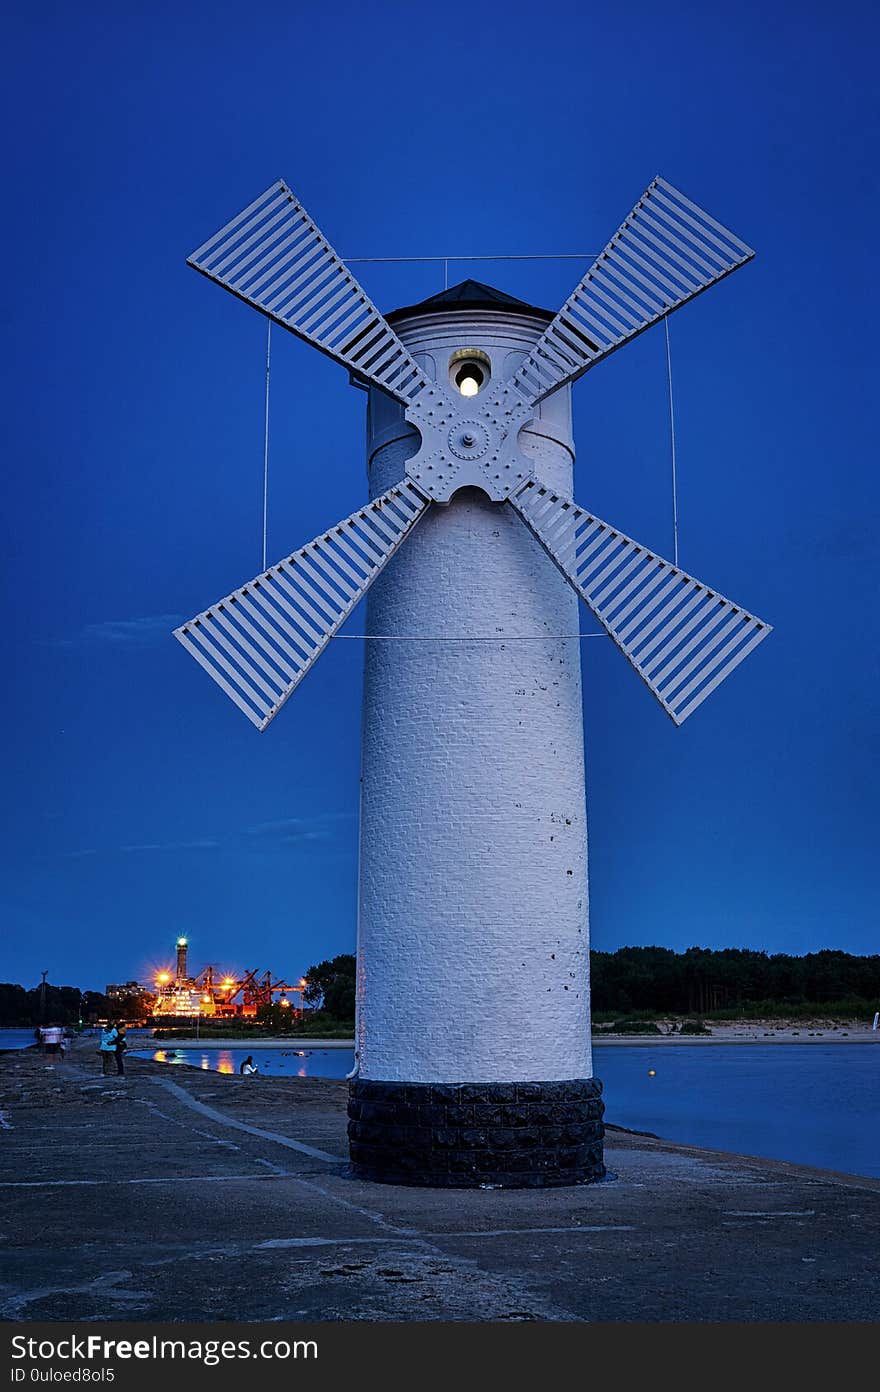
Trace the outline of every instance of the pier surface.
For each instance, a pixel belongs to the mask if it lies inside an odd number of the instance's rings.
[[[373,1185],[350,1178],[347,1168],[345,1082],[309,1079],[243,1078],[128,1059],[126,1078],[102,1078],[95,1041],[78,1041],[64,1063],[51,1065],[33,1049],[0,1055],[0,1313],[5,1320],[877,1321],[880,1313],[876,1266],[880,1232],[880,1181],[681,1146],[609,1128],[605,1161],[616,1178],[598,1185],[552,1190],[434,1190]]]

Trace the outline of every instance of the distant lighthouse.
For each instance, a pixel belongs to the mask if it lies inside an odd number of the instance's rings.
[[[577,596],[521,519],[476,488],[464,488],[420,523],[419,545],[402,549],[375,583],[368,597],[362,765],[357,1042],[360,1073],[352,1088],[350,1136],[354,1168],[373,1178],[435,1184],[552,1184],[599,1177],[603,1172],[600,1084],[591,1078],[587,848]],[[388,318],[428,379],[448,381],[463,393],[511,377],[552,316],[475,282],[466,283]],[[568,386],[548,396],[518,442],[549,486],[570,497],[574,459]],[[419,441],[399,406],[381,391],[369,391],[368,462],[371,497],[378,497],[400,478]]]

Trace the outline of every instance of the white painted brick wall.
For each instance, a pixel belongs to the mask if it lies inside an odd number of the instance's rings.
[[[579,644],[575,640],[503,643],[503,636],[577,633],[579,600],[511,509],[468,489],[445,508],[433,507],[369,593],[366,632],[419,635],[420,642],[366,642],[361,823],[358,1047],[363,1078],[431,1082],[558,1080],[591,1076],[586,831]],[[399,330],[413,351],[430,346],[440,376],[451,350],[467,342],[491,353],[495,373],[541,331],[536,322],[460,313],[417,320]],[[570,494],[572,461],[568,392],[546,406],[543,422],[522,441],[547,483]],[[395,426],[395,409],[372,397],[371,427],[381,446],[370,461],[371,497],[399,481],[416,442]],[[498,643],[421,641],[428,635],[502,635]]]

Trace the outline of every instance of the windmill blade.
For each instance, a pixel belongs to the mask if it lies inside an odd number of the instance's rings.
[[[752,259],[754,251],[658,175],[588,271],[514,375],[513,382],[533,404],[564,384],[574,381],[595,364],[671,312]]]
[[[191,255],[186,263],[275,321],[407,406],[428,381],[406,348],[285,183],[279,180]]]
[[[681,724],[760,642],[772,631],[771,627],[612,527],[557,494],[532,477],[508,499],[676,724]]]
[[[424,513],[430,501],[407,479],[173,632],[175,637],[260,731],[266,728]]]

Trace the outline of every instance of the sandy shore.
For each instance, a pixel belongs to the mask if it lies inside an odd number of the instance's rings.
[[[880,1035],[869,1030],[855,1034],[835,1033],[800,1034],[794,1033],[763,1034],[759,1033],[719,1034],[680,1037],[672,1035],[631,1036],[594,1034],[592,1038],[593,1047],[618,1047],[622,1046],[678,1048],[698,1046],[765,1045],[771,1044],[790,1045],[843,1045],[880,1043]]]
[[[795,1022],[772,1020],[714,1023],[707,1024],[709,1035],[681,1035],[674,1033],[641,1035],[607,1034],[599,1028],[593,1032],[593,1045],[659,1045],[680,1047],[703,1044],[857,1044],[880,1043],[880,1031],[874,1031],[862,1021],[820,1020]],[[657,1020],[659,1028],[664,1031],[670,1027],[671,1021]]]

